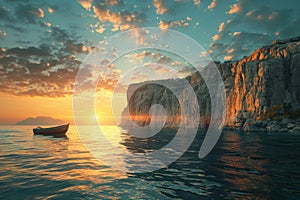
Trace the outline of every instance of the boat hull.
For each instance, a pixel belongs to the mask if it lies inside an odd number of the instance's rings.
[[[68,130],[69,126],[69,124],[65,125],[58,126],[54,127],[46,128],[37,127],[39,128],[34,128],[33,131],[34,134],[51,135],[65,135]]]

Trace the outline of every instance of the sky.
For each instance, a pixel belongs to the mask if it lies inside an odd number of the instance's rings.
[[[258,47],[271,44],[274,39],[284,39],[299,36],[300,28],[300,1],[296,0],[159,0],[80,0],[76,1],[48,0],[0,0],[0,124],[12,124],[23,119],[40,115],[63,119],[69,122],[73,120],[72,103],[73,85],[79,68],[88,54],[99,47],[102,41],[121,32],[142,27],[157,27],[161,29],[170,29],[178,31],[190,37],[203,46],[213,60],[223,61],[230,60],[236,60],[248,55]],[[183,68],[181,76],[187,75],[189,71],[189,65],[182,60],[166,53],[146,50],[129,53],[121,58],[113,64],[112,70],[102,76],[97,90],[102,96],[111,95],[120,76],[120,71],[124,66],[131,67],[138,62],[148,66],[150,62]],[[98,118],[104,119],[105,123],[110,123],[112,119],[106,119],[108,110],[100,110]],[[100,107],[110,103],[109,99],[102,98],[95,103]]]

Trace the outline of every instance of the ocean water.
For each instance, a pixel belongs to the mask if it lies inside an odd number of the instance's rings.
[[[205,132],[200,131],[188,151],[175,162],[166,168],[152,172],[139,174],[122,172],[105,165],[94,158],[84,147],[81,140],[76,131],[74,126],[70,127],[66,137],[39,136],[32,134],[32,126],[0,126],[0,199],[300,199],[300,134],[282,133],[250,133],[223,132],[217,144],[211,153],[203,159],[198,159],[198,152]],[[116,127],[106,127],[112,143],[122,146],[130,151],[135,152],[149,151],[149,148],[158,149],[172,138],[172,133],[161,134],[154,140],[138,140],[120,132]],[[111,162],[130,165],[130,161],[116,159]]]

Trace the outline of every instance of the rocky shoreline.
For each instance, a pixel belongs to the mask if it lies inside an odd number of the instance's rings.
[[[222,129],[225,130],[235,131],[252,132],[269,132],[296,133],[300,133],[300,120],[293,120],[286,118],[280,121],[274,121],[270,119],[264,120],[255,120],[255,119],[251,117],[251,113],[245,112],[240,112],[233,124],[229,125],[227,125]]]

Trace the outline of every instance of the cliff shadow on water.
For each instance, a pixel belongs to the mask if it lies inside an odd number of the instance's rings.
[[[130,131],[122,132],[122,136],[123,140],[122,140],[121,144],[125,146],[130,152],[135,153],[147,153],[154,152],[160,149],[161,149],[170,143],[178,133],[178,128],[174,128],[166,127],[158,131],[154,136],[146,138],[141,138],[133,136]],[[192,133],[184,136],[184,139],[188,140],[192,140],[192,142],[188,148],[189,149],[189,153],[192,152],[195,154],[194,157],[198,157],[198,152],[200,148],[206,133],[207,129],[205,128],[199,128],[196,134],[192,134]],[[190,138],[191,136],[195,136],[195,138]]]

